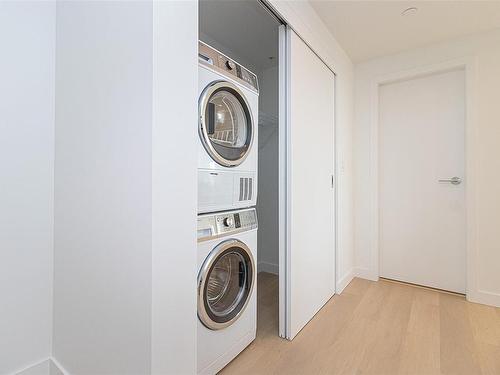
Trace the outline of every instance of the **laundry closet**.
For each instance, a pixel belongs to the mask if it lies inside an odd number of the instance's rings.
[[[278,86],[279,40],[278,29],[280,24],[258,0],[239,2],[215,1],[200,1],[199,16],[200,22],[199,26],[200,40],[222,52],[256,74],[258,82],[258,115],[252,114],[258,127],[258,134],[252,146],[258,148],[257,213],[259,226],[258,233],[258,271],[278,275],[278,266],[279,230],[278,226],[279,212],[278,201],[279,158]]]
[[[243,66],[256,75],[258,84],[258,114],[252,114],[258,131],[252,146],[258,149],[257,198],[258,238],[258,254],[257,265],[258,271],[278,275],[279,241],[278,233],[279,209],[278,205],[279,177],[279,123],[278,118],[279,110],[278,99],[279,27],[281,23],[258,0],[250,1],[222,1],[204,0],[199,2],[199,35],[201,41],[214,48]]]
[[[256,75],[258,82],[258,112],[254,119],[258,128],[258,135],[253,146],[258,148],[257,208],[258,224],[258,271],[278,275],[279,253],[279,116],[279,28],[281,24],[260,1],[224,1],[204,0],[199,2],[199,30],[200,40],[238,62]]]
[[[257,332],[257,315],[260,327],[266,327],[268,334],[278,335],[279,208],[279,107],[278,103],[279,71],[279,29],[281,22],[259,1],[208,1],[199,2],[199,134],[200,140],[198,170],[198,343],[198,372],[209,374],[217,372],[255,339]],[[268,302],[265,308],[259,308],[259,302],[264,297]]]

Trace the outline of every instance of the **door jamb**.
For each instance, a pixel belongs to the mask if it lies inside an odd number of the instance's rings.
[[[380,76],[373,80],[370,86],[371,94],[370,147],[370,209],[370,235],[369,239],[370,247],[370,261],[368,270],[360,270],[360,276],[373,280],[378,280],[380,274],[379,263],[380,252],[379,247],[379,142],[378,136],[379,132],[379,87],[384,84],[413,79],[423,76],[442,73],[458,69],[464,69],[465,73],[465,172],[466,189],[465,194],[466,218],[466,298],[471,301],[477,300],[477,277],[475,264],[477,259],[476,234],[475,171],[476,156],[475,143],[475,108],[474,104],[475,92],[475,81],[477,61],[475,57],[465,57],[459,59],[451,60],[440,63]]]
[[[288,33],[286,25],[280,25],[279,29],[279,124],[278,147],[279,169],[279,279],[279,336],[286,339],[289,331],[289,318],[287,312],[289,309],[289,287],[287,284],[287,277],[289,270],[288,248],[290,241],[290,231],[289,220],[290,204],[289,193],[290,177],[289,170],[288,123],[289,113],[288,98],[289,94],[288,85],[289,80],[288,55]]]

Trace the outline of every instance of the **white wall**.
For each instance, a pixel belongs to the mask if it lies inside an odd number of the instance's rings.
[[[354,258],[353,235],[353,198],[352,145],[353,113],[353,65],[346,53],[334,38],[309,3],[305,1],[292,1],[270,0],[271,6],[288,21],[291,26],[336,73],[336,133],[337,163],[337,194],[338,198],[337,209],[337,292],[341,292],[353,277]]]
[[[370,119],[372,112],[371,84],[377,77],[432,65],[455,59],[467,57],[476,62],[474,82],[472,86],[467,88],[466,95],[473,95],[472,116],[472,124],[474,128],[476,159],[474,164],[475,174],[475,195],[476,237],[474,243],[475,261],[473,265],[476,280],[469,280],[469,285],[473,285],[471,292],[472,299],[481,302],[500,306],[500,273],[497,268],[500,263],[500,221],[498,213],[500,209],[500,177],[497,172],[500,168],[500,108],[498,104],[498,88],[500,84],[500,30],[462,38],[456,40],[370,61],[357,65],[355,71],[355,114],[355,203],[355,257],[358,275],[376,279],[376,271],[370,266],[375,255],[370,249],[370,195],[374,188],[370,179]]]
[[[258,198],[257,205],[259,226],[258,239],[258,270],[267,272],[278,273],[279,263],[279,210],[278,184],[279,180],[278,147],[279,132],[278,127],[278,67],[272,67],[262,71],[259,77],[259,135]]]
[[[197,246],[196,229],[197,221],[198,99],[198,5],[196,1],[172,2],[154,2],[154,77],[153,122],[153,250],[152,374],[194,374],[196,370],[196,345],[197,311],[196,301],[197,263]],[[181,34],[182,38],[172,37]]]
[[[2,49],[0,61],[0,298],[0,374],[17,371],[46,359],[50,354],[51,349],[53,250],[54,102],[55,18],[55,2],[0,2],[0,45]]]
[[[96,374],[190,374],[196,371],[196,203],[197,127],[192,125],[197,122],[197,2],[60,2],[57,9],[57,64],[55,250],[54,356],[69,373]]]
[[[55,148],[55,247],[54,340],[53,355],[71,374],[147,374],[151,369],[152,242],[152,81],[153,27],[151,2],[75,2],[57,3],[56,113]]]

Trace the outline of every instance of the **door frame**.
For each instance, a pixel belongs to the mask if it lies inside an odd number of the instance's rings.
[[[359,271],[359,276],[378,281],[380,274],[379,223],[380,208],[379,202],[379,89],[381,85],[414,79],[421,77],[462,69],[465,73],[465,168],[465,203],[466,225],[466,298],[470,301],[478,301],[478,295],[476,277],[476,239],[475,166],[476,161],[475,110],[474,102],[475,92],[475,79],[477,62],[475,57],[466,57],[380,76],[374,79],[370,86],[371,96],[370,141],[370,210],[369,214],[370,230],[369,238],[370,252],[369,270]]]
[[[287,34],[286,25],[279,25],[279,78],[278,82],[279,88],[279,121],[278,146],[279,168],[279,191],[278,195],[279,203],[279,220],[278,224],[279,230],[279,257],[278,261],[279,273],[279,336],[283,338],[287,337],[288,328],[289,294],[289,290],[287,280],[287,275],[289,271],[288,252],[288,247],[290,236],[289,220],[290,204],[287,191],[289,191],[290,181],[288,168],[289,152],[287,133],[287,120],[289,117],[289,110],[287,104],[289,100],[289,92],[288,87],[289,77],[287,45]]]

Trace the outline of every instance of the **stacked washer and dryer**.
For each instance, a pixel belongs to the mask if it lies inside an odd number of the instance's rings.
[[[200,41],[199,46],[199,133],[200,139],[198,169],[198,275],[197,294],[198,324],[197,337],[198,341],[197,370],[199,374],[215,374],[227,364],[255,339],[257,315],[256,287],[257,259],[257,217],[256,213],[258,152],[257,142],[258,98],[258,84],[256,75],[212,47]]]

